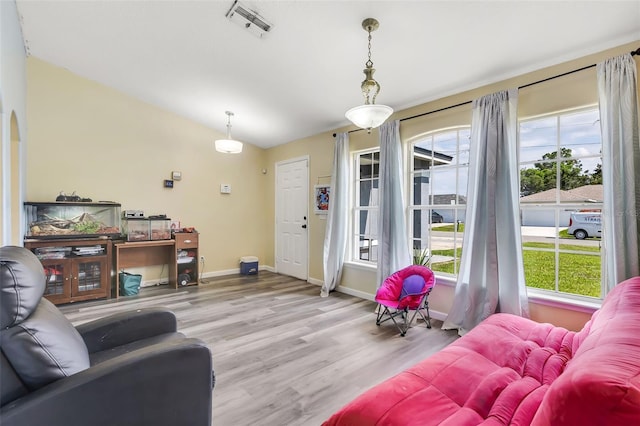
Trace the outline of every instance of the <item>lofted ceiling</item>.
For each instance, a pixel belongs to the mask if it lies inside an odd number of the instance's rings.
[[[363,18],[374,17],[380,21],[380,28],[372,34],[372,59],[377,70],[375,76],[383,87],[376,101],[398,110],[640,39],[640,0],[628,1],[411,1],[241,0],[242,4],[260,13],[274,28],[261,39],[225,17],[234,0],[153,0],[103,1],[16,0],[28,54],[225,133],[226,109],[234,112],[232,132],[234,139],[267,148],[348,125],[343,112],[362,103],[360,89],[367,52],[367,34],[360,25]]]

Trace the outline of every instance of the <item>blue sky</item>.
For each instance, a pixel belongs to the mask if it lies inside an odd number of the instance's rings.
[[[532,163],[541,159],[544,154],[558,150],[558,142],[561,148],[568,148],[572,150],[572,157],[580,159],[584,170],[591,173],[595,170],[596,164],[600,163],[601,140],[598,109],[568,114],[557,117],[547,117],[524,121],[520,125],[520,164],[527,163],[533,168]]]
[[[521,121],[519,130],[520,146],[520,169],[524,168],[533,167],[535,162],[539,162],[544,154],[557,151],[558,147],[571,149],[573,158],[580,159],[584,171],[593,172],[597,164],[601,162],[601,140],[598,108],[588,110],[568,113],[564,114]],[[419,147],[453,157],[452,166],[440,166],[430,172],[432,191],[433,195],[458,193],[466,196],[468,167],[458,167],[462,165],[467,165],[469,161],[469,143],[470,129],[466,129],[456,129],[436,134],[435,137],[430,136],[415,144]]]

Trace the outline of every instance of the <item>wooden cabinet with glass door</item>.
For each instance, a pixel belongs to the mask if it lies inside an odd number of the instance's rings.
[[[97,239],[60,240],[25,240],[25,247],[35,253],[43,265],[46,281],[44,296],[54,304],[58,304],[110,297],[111,287],[111,253],[112,243],[110,239],[99,238]]]

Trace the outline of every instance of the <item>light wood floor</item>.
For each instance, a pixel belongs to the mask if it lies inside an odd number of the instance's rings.
[[[433,320],[433,329],[427,330],[423,322],[417,322],[402,338],[391,321],[376,327],[374,302],[335,292],[327,298],[319,297],[320,288],[297,279],[263,271],[254,276],[232,276],[207,280],[198,286],[175,290],[161,287],[145,288],[136,296],[62,306],[61,310],[75,325],[113,313],[144,307],[163,306],[173,310],[178,318],[179,329],[188,336],[203,339],[212,351],[216,381],[213,397],[213,425],[319,425],[334,412],[363,391],[407,368],[455,340],[457,332],[440,330],[441,322]]]

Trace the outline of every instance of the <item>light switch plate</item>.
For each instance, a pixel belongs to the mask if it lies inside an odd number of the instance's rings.
[[[231,192],[231,185],[227,184],[221,184],[220,187],[220,192],[223,194],[230,194]]]

